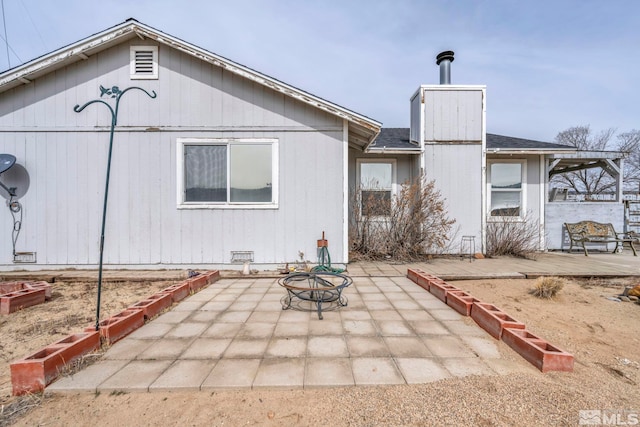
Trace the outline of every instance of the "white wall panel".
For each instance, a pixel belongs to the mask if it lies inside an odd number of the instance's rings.
[[[338,118],[164,46],[159,50],[160,80],[129,81],[129,45],[123,44],[0,95],[0,152],[15,153],[31,174],[31,189],[23,200],[25,216],[18,249],[37,252],[39,265],[97,265],[109,133],[110,115],[104,106],[95,104],[76,114],[72,107],[100,97],[99,86],[140,86],[157,92],[158,97],[152,100],[140,91],[131,91],[123,96],[114,141],[105,246],[105,265],[188,265],[228,263],[234,250],[253,250],[257,263],[279,263],[295,260],[300,249],[309,260],[315,260],[316,241],[324,230],[327,234],[334,262],[342,261],[343,122]],[[202,138],[239,138],[262,137],[279,139],[279,209],[177,209],[176,140],[183,137]],[[0,209],[0,265],[12,266],[10,248],[11,223],[8,209]]]
[[[462,89],[458,88],[444,89],[438,86],[437,90],[425,90],[424,94],[425,100],[425,121],[424,140],[428,142],[478,142],[482,141],[483,126],[482,122],[483,92],[481,88],[473,89]]]
[[[483,214],[482,201],[482,168],[481,145],[477,144],[451,145],[433,145],[425,144],[425,175],[426,179],[435,181],[435,185],[446,202],[448,217],[457,221],[452,228],[458,231],[453,244],[453,252],[457,252],[460,239],[464,235],[475,236],[476,250],[481,251],[481,219]]]

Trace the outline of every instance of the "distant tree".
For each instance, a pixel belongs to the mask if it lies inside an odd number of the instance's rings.
[[[640,130],[631,130],[631,131],[618,134],[617,137],[617,150],[628,154],[624,162],[624,182],[625,190],[640,192]]]
[[[555,139],[557,143],[571,146],[583,151],[619,151],[625,153],[624,180],[625,189],[637,190],[640,179],[640,131],[634,130],[618,134],[614,141],[615,129],[611,128],[596,133],[591,130],[590,125],[572,127],[558,133]],[[614,190],[616,184],[614,179],[602,168],[591,168],[555,175],[550,182],[556,186],[568,187],[580,194],[599,194]]]

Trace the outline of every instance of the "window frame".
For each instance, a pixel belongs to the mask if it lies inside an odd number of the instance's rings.
[[[176,147],[177,179],[177,209],[278,209],[279,205],[279,143],[278,139],[272,138],[178,138]],[[227,193],[229,195],[231,179],[231,164],[230,147],[233,145],[267,145],[271,147],[271,172],[272,176],[271,187],[272,194],[271,202],[258,203],[254,202],[233,202],[229,201],[221,202],[203,201],[205,202],[186,201],[185,152],[185,146],[190,146],[193,145],[208,145],[225,146],[227,149],[227,156],[226,160],[227,166]]]
[[[367,218],[371,220],[388,220],[389,215],[364,215],[362,208],[362,194],[363,190],[361,178],[361,170],[362,164],[391,164],[391,180],[390,199],[390,203],[393,204],[395,194],[396,196],[398,191],[397,178],[397,160],[390,158],[382,158],[376,159],[364,158],[356,159],[356,183],[358,190],[359,201],[358,199],[359,218]]]
[[[487,162],[487,217],[488,221],[498,221],[508,219],[518,221],[523,221],[527,210],[526,204],[527,196],[527,159],[511,159],[507,160],[497,159],[492,159]],[[492,189],[492,175],[491,171],[494,164],[520,164],[520,189],[515,189],[511,188],[505,189]],[[518,215],[510,215],[494,216],[491,214],[492,208],[493,191],[502,192],[511,192],[520,191],[520,209]]]
[[[140,45],[130,46],[130,79],[135,80],[157,80],[159,77],[158,54],[158,46]],[[142,51],[152,51],[152,73],[148,74],[142,74],[136,73],[136,53]]]

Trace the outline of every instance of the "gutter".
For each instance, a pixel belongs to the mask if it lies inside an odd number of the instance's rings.
[[[413,148],[391,148],[387,149],[385,145],[385,147],[381,147],[366,148],[363,152],[370,154],[414,154],[418,155],[422,153],[422,151],[419,147]]]
[[[495,154],[516,155],[520,155],[524,154],[531,155],[537,155],[560,154],[573,154],[577,152],[577,150],[556,150],[534,149],[522,149],[524,150],[506,149],[495,148],[493,149],[486,149],[487,154]]]

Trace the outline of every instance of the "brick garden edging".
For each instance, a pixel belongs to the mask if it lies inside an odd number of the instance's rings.
[[[14,282],[8,282],[0,283],[0,314],[7,315],[25,308],[43,303],[51,298],[51,285],[46,282],[30,282],[16,281]]]
[[[46,386],[56,379],[64,368],[76,360],[100,347],[100,336],[98,331],[92,331],[70,335],[18,361],[14,362],[10,365],[13,395],[20,395],[29,393],[42,392]]]
[[[448,284],[441,279],[418,269],[408,269],[407,277],[421,287],[428,291],[464,316],[470,316],[481,327],[493,337],[502,341],[542,372],[555,371],[573,372],[574,356],[552,345],[545,340],[536,336],[528,331],[523,323],[516,320],[494,305],[482,302],[474,298],[468,293]]]
[[[190,294],[196,292],[220,279],[220,272],[216,270],[203,273],[172,286],[100,322],[98,332],[93,325],[86,328],[82,333],[70,335],[23,358],[15,361],[10,364],[13,395],[42,392],[52,382],[74,361],[94,351],[104,345],[110,345],[134,331],[174,302],[180,301]],[[45,296],[46,290],[42,285],[36,290]],[[161,305],[145,304],[150,301],[162,301]],[[163,309],[158,308],[168,302]]]

